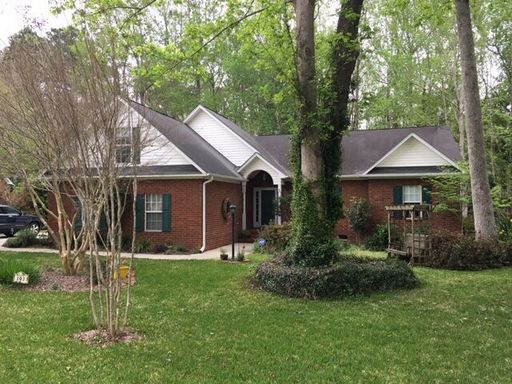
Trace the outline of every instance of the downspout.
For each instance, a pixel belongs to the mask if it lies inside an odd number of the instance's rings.
[[[206,185],[214,180],[213,176],[210,176],[210,178],[204,182],[203,181],[202,188],[202,245],[200,249],[201,254],[205,251],[206,247],[206,217],[207,219],[206,210]]]

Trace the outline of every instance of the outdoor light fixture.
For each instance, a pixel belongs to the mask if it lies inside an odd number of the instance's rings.
[[[229,207],[229,212],[231,213],[232,223],[232,260],[236,259],[235,258],[235,221],[236,205],[232,204]]]

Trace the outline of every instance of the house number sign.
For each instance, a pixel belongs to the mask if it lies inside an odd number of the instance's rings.
[[[29,275],[22,272],[19,272],[15,274],[13,279],[13,283],[24,284],[28,284],[29,282]]]

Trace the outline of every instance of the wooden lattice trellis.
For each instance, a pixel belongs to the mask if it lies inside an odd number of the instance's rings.
[[[431,257],[431,225],[430,221],[432,212],[430,205],[407,204],[401,205],[386,206],[388,221],[388,245],[387,252],[398,256],[401,258],[409,258],[409,264],[424,264],[427,259]]]

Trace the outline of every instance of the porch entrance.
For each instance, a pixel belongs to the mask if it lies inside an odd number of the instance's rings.
[[[272,221],[275,221],[275,204],[274,202],[276,198],[276,188],[272,187],[260,188],[256,187],[254,190],[254,194],[253,198],[254,204],[254,219],[253,223],[254,229],[268,224]]]

